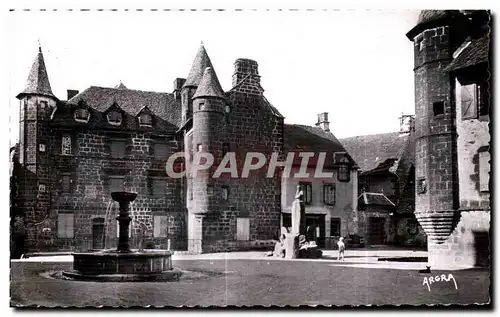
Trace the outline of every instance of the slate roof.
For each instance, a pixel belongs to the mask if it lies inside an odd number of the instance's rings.
[[[418,17],[418,24],[427,23],[454,15],[459,14],[459,10],[421,10]]]
[[[317,151],[340,152],[344,152],[346,151],[337,138],[331,133],[327,132],[320,128],[305,125],[291,124],[284,124],[284,148],[286,152],[299,150],[304,151]]]
[[[75,106],[80,104],[84,104],[93,109],[99,112],[104,112],[115,104],[129,115],[133,116],[137,116],[144,107],[146,107],[151,110],[152,114],[180,128],[181,120],[181,106],[180,101],[175,100],[172,94],[159,92],[144,91],[122,88],[109,88],[92,86],[70,99],[67,104],[71,106]]]
[[[398,162],[403,155],[407,146],[409,136],[400,136],[399,132],[393,132],[391,133],[386,133],[351,137],[340,139],[341,143],[350,155],[357,163],[361,172],[365,172],[391,169],[391,171],[397,169]]]
[[[445,71],[450,71],[457,70],[476,65],[482,63],[488,62],[489,48],[490,39],[489,34],[485,34],[479,38],[473,39],[467,39],[462,45],[462,46],[456,51],[460,53],[453,60],[445,69]],[[461,53],[458,51],[462,49]]]
[[[40,47],[39,51],[34,61],[29,74],[28,77],[25,88],[20,94],[18,94],[17,98],[21,98],[25,94],[35,94],[47,96],[57,99],[54,95],[51,90],[51,86],[49,80],[48,75],[44,61],[44,58]]]
[[[211,67],[207,67],[204,72],[203,76],[195,93],[193,98],[204,97],[214,97],[225,98],[222,88],[213,68]]]
[[[360,202],[366,205],[370,205],[389,206],[395,206],[395,204],[388,198],[382,193],[363,192],[358,199]]]
[[[203,76],[204,72],[207,67],[213,67],[209,57],[203,45],[201,45],[196,55],[191,68],[188,76],[185,83],[184,82],[184,87],[191,86],[198,86]]]

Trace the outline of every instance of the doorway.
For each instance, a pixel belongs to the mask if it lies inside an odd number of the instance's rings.
[[[317,238],[316,239],[317,244],[320,248],[325,246],[325,215],[323,214],[306,214],[306,228],[313,226],[317,228],[313,235]]]
[[[385,224],[386,220],[385,218],[377,217],[369,217],[368,220],[368,244],[373,245],[377,245],[384,244],[386,243]]]
[[[92,221],[92,248],[95,250],[99,250],[104,249],[105,245],[105,237],[104,232],[105,234],[104,225],[105,219],[103,218],[94,218]]]

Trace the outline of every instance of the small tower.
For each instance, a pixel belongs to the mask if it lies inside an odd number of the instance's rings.
[[[428,237],[429,262],[432,267],[436,267],[439,261],[439,245],[444,243],[453,231],[457,223],[458,193],[456,142],[457,138],[455,121],[456,115],[453,86],[449,74],[443,70],[452,61],[452,53],[461,41],[456,32],[458,11],[448,11],[424,10],[420,13],[418,23],[407,35],[414,45],[415,101],[415,173],[416,181],[415,214]]]
[[[196,225],[190,233],[188,238],[190,242],[189,251],[200,254],[203,250],[203,241],[206,237],[203,233],[203,219],[206,214],[218,212],[219,200],[221,196],[219,187],[216,179],[212,177],[217,167],[218,163],[222,160],[222,156],[225,125],[224,116],[225,97],[222,88],[212,67],[207,67],[204,72],[198,87],[193,97],[193,122],[192,143],[194,155],[201,152],[210,153],[214,158],[214,163],[210,169],[199,171],[192,179],[192,190],[196,194],[190,211],[194,216],[194,221]]]
[[[31,68],[25,89],[16,96],[20,101],[20,127],[19,150],[19,162],[23,172],[19,186],[19,192],[22,212],[24,213],[27,232],[27,249],[36,249],[43,238],[42,231],[44,227],[44,222],[50,214],[51,168],[50,154],[52,142],[49,124],[51,116],[56,109],[58,100],[52,92],[41,48],[40,49]]]
[[[181,90],[182,118],[183,124],[192,117],[193,112],[192,103],[192,98],[203,76],[204,72],[207,67],[212,67],[210,59],[203,45],[201,45],[196,55],[192,65],[191,69],[187,78]]]

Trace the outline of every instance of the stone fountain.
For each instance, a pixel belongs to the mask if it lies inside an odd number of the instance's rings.
[[[137,194],[129,192],[112,192],[111,196],[113,200],[119,203],[119,216],[116,218],[119,224],[119,233],[118,244],[116,250],[104,250],[96,252],[89,252],[73,253],[74,260],[73,265],[73,271],[62,272],[64,276],[74,279],[82,280],[105,281],[159,281],[178,280],[181,274],[181,271],[172,267],[172,262],[171,257],[173,252],[169,250],[149,250],[139,251],[130,249],[129,240],[129,227],[132,219],[129,212],[130,203],[136,199]]]

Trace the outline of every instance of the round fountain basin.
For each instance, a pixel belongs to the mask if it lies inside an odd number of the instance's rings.
[[[157,250],[135,251],[127,253],[120,253],[113,250],[105,251],[82,253],[73,253],[74,259],[73,268],[74,272],[63,272],[64,275],[71,278],[85,280],[130,281],[179,279],[180,271],[173,269],[171,257],[174,252],[166,250]]]

